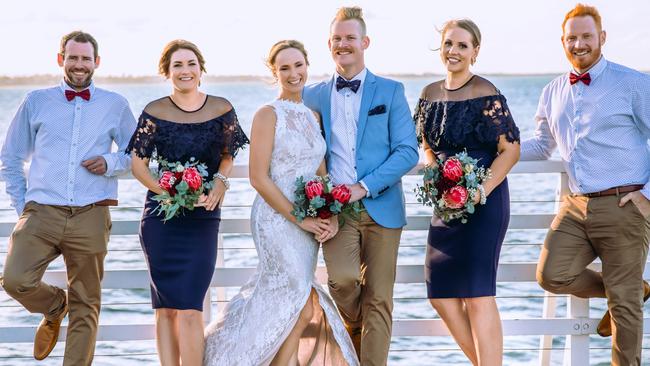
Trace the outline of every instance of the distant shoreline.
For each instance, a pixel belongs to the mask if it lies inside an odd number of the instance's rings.
[[[0,87],[14,86],[49,85],[56,84],[61,81],[62,75],[44,74],[39,75],[21,76],[0,76]],[[162,77],[158,76],[149,75],[147,76],[95,76],[94,79],[98,84],[161,84],[166,82]],[[206,75],[202,78],[205,83],[253,82],[267,82],[271,80],[269,76],[249,75],[216,76]],[[445,76],[440,74],[425,73],[423,74],[381,74],[384,76],[402,79],[425,78],[442,78]],[[543,76],[556,76],[561,73],[535,74],[517,74],[497,73],[481,74],[481,75],[490,76],[520,77]],[[332,75],[323,74],[321,75],[311,75],[311,79],[316,80],[328,79]]]

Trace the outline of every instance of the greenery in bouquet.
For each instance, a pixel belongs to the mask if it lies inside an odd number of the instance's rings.
[[[154,175],[163,191],[164,192],[152,197],[159,203],[154,212],[155,214],[164,216],[164,221],[180,215],[184,209],[193,210],[198,201],[200,196],[206,191],[212,189],[212,182],[207,180],[208,174],[206,165],[197,161],[193,156],[190,160],[184,163],[178,162],[170,162],[162,158],[157,158],[158,166],[158,172]]]
[[[308,182],[302,177],[297,178],[295,184],[295,199],[293,203],[293,209],[291,213],[296,218],[298,222],[302,222],[306,217],[318,217],[324,219],[330,218],[331,216],[341,214],[357,216],[361,211],[361,207],[359,202],[350,203],[351,191],[347,186],[342,184],[334,186],[328,176],[322,177],[318,176]],[[343,219],[339,219],[339,223],[343,224]]]
[[[446,222],[456,219],[460,219],[462,223],[466,223],[468,215],[475,213],[475,205],[474,201],[477,195],[484,195],[481,184],[491,177],[490,169],[478,166],[478,159],[473,158],[465,150],[445,159],[436,158],[436,166],[425,166],[422,170],[424,184],[415,188],[417,201],[427,206],[433,207],[435,215]]]

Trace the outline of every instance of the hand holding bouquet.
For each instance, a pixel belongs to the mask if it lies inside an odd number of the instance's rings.
[[[331,182],[328,176],[324,177],[317,177],[309,181],[305,182],[304,178],[300,177],[296,179],[295,200],[293,203],[293,209],[291,213],[296,218],[298,222],[301,222],[307,217],[326,219],[341,213],[352,214],[358,214],[361,210],[359,202],[349,203],[351,195],[350,189],[344,184],[334,186]]]
[[[460,218],[462,223],[466,223],[468,214],[473,214],[475,210],[475,199],[480,198],[480,204],[485,203],[485,193],[481,184],[492,176],[489,168],[477,167],[478,160],[471,157],[464,151],[443,160],[438,158],[436,167],[426,166],[423,170],[424,185],[416,187],[415,191],[418,202],[428,206],[433,206],[435,215],[445,222]]]
[[[173,217],[178,216],[183,209],[193,210],[197,204],[201,195],[206,191],[212,189],[212,182],[207,181],[208,174],[206,165],[198,162],[192,157],[189,162],[184,163],[178,162],[169,162],[161,158],[157,159],[160,173],[158,178],[158,183],[164,192],[153,197],[159,204],[156,209],[155,213],[164,215],[164,220],[167,221]]]

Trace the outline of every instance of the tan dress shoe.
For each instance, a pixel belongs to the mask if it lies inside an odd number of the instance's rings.
[[[57,342],[61,323],[67,314],[68,312],[68,307],[65,303],[65,308],[59,317],[55,320],[48,320],[44,317],[39,325],[35,334],[34,343],[34,358],[37,360],[43,360],[51,353]]]
[[[608,337],[612,335],[611,316],[610,312],[607,310],[603,317],[600,321],[597,327],[597,332],[600,336],[604,337]],[[643,281],[644,289],[644,295],[643,299],[645,303],[650,297],[650,285],[647,281]]]

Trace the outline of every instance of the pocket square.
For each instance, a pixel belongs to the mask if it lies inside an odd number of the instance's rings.
[[[379,105],[373,108],[368,112],[368,116],[370,116],[382,114],[386,112],[386,107],[383,103],[382,105]]]

